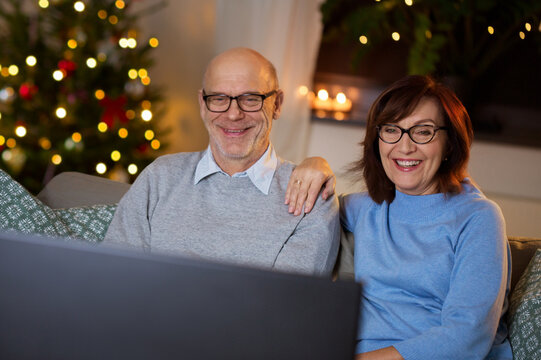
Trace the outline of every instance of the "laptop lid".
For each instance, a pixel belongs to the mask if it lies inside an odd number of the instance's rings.
[[[9,233],[0,233],[0,359],[289,359],[352,359],[358,314],[359,286],[352,282],[333,282],[328,279],[280,273],[153,254],[70,241]]]

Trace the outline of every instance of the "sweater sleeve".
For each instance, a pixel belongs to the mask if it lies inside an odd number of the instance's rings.
[[[132,247],[148,251],[150,250],[150,218],[149,209],[151,206],[151,197],[152,193],[150,177],[150,165],[141,173],[125,195],[121,199],[116,210],[113,218],[104,239],[103,243],[116,244]]]
[[[508,265],[509,249],[505,236],[505,227],[503,217],[498,207],[488,202],[486,206],[475,212],[459,231],[455,251],[455,260],[450,280],[448,295],[442,304],[441,323],[415,337],[393,345],[405,359],[484,359],[490,350],[497,330],[508,287],[509,263]]]
[[[304,214],[294,231],[287,240],[277,256],[273,267],[280,270],[327,276],[331,275],[336,259],[338,253],[340,230],[337,198],[334,196],[324,201],[319,198],[312,211],[308,214]]]

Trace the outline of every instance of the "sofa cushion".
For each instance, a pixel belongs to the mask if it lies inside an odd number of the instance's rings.
[[[53,210],[63,221],[69,228],[73,235],[78,238],[93,242],[98,242],[102,241],[115,212],[117,205],[93,205],[95,206],[78,207],[63,209],[57,209]]]
[[[92,242],[98,242],[103,239],[116,209],[116,205],[99,205],[61,209],[52,209],[33,196],[21,185],[0,169],[0,229],[5,230],[44,235],[54,237],[75,238]]]
[[[515,360],[526,359],[541,359],[541,249],[538,249],[517,284],[512,294],[508,316],[509,330],[509,336],[512,347]]]
[[[50,208],[34,197],[22,186],[10,177],[7,173],[0,169],[0,228],[4,230],[8,230],[26,233],[31,233],[52,236],[66,237],[71,235],[69,228],[63,222]]]

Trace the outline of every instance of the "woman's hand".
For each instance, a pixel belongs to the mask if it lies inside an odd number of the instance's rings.
[[[393,346],[388,347],[373,351],[356,355],[354,360],[403,360],[403,358],[400,354]]]
[[[320,197],[325,200],[334,194],[336,178],[329,165],[326,160],[320,157],[312,157],[306,159],[299,165],[295,168],[290,177],[286,193],[285,204],[289,206],[288,212],[296,215],[300,215],[304,203],[304,212],[307,213],[311,211],[319,193],[324,184],[324,188]]]

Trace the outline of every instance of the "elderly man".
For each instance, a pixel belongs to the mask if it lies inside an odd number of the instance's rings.
[[[199,94],[200,113],[209,134],[209,147],[204,152],[170,154],[160,157],[143,171],[120,203],[105,238],[105,242],[125,244],[148,251],[154,251],[284,271],[322,275],[330,275],[337,255],[339,232],[338,207],[335,197],[317,201],[311,211],[300,216],[290,214],[284,200],[289,179],[294,165],[277,157],[269,139],[273,120],[279,117],[284,95],[279,88],[274,66],[260,54],[251,49],[235,48],[218,55],[208,65]]]

